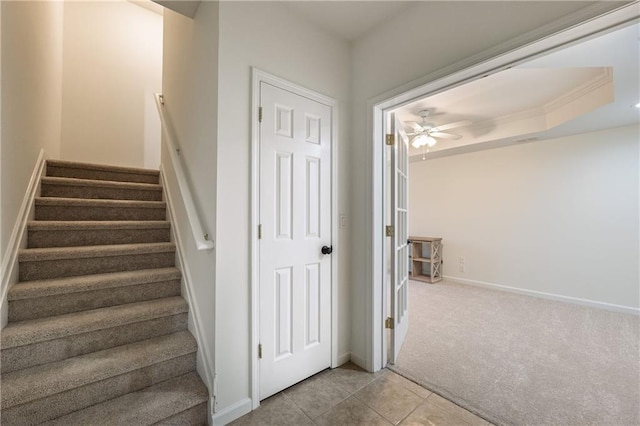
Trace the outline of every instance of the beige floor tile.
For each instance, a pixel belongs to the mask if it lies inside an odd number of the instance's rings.
[[[313,423],[292,401],[288,399],[282,394],[278,394],[261,402],[261,404],[259,408],[231,423],[234,426],[259,426],[296,426],[313,425]]]
[[[330,379],[330,372],[324,372],[302,382],[284,391],[285,396],[293,401],[308,416],[313,419],[329,410],[348,397],[351,394]]]
[[[354,397],[351,397],[337,405],[334,409],[315,419],[316,424],[322,426],[390,426],[390,423],[377,413]]]
[[[359,426],[401,424],[401,425],[492,426],[487,422],[466,410],[387,369],[372,374],[361,369],[351,362],[336,369],[320,373],[262,402],[260,408],[231,423],[236,426],[255,425],[302,426],[316,424],[320,425]]]
[[[422,398],[427,398],[431,393],[430,391],[419,385],[392,371],[388,371],[390,373],[386,374],[385,379],[401,385],[407,389],[411,391],[417,395]]]
[[[467,424],[475,426],[484,426],[488,423],[483,419],[463,408],[444,398],[443,398],[436,394],[432,394],[427,398],[427,402],[428,402],[465,421]]]
[[[369,373],[352,363],[348,363],[331,371],[328,376],[332,381],[350,393],[354,393],[373,381],[376,377],[373,373]]]
[[[355,394],[356,398],[375,410],[385,418],[394,424],[397,424],[421,403],[423,399],[399,384],[392,381],[386,375],[377,379],[359,391]]]
[[[401,426],[417,426],[421,425],[438,426],[469,426],[464,420],[441,407],[431,404],[428,399],[415,409],[407,418],[402,421]]]

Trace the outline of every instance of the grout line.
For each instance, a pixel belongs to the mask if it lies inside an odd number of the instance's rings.
[[[308,418],[313,424],[316,424],[314,420],[297,404],[294,400],[286,395],[284,391],[279,392],[282,396],[284,398],[292,403],[297,408],[302,412],[304,416]]]
[[[311,421],[314,425],[318,424],[317,420],[321,417],[335,410],[336,407],[352,397],[360,403],[384,419],[384,421],[392,425],[400,424],[413,414],[416,410],[427,402],[432,395],[438,394],[390,369],[386,369],[387,372],[373,378],[363,385],[358,387],[354,391],[350,391],[333,379],[330,371],[326,376],[329,382],[346,392],[347,396],[341,399],[330,407],[316,416],[315,419],[310,417],[308,413],[290,397],[283,391],[279,393],[283,398],[292,403],[299,410],[303,413],[305,417]],[[413,395],[419,398],[420,402],[396,423],[387,418],[387,417],[358,397],[356,395],[359,391],[368,386],[387,377],[390,373],[391,374],[423,388],[430,392],[427,396],[423,397],[404,385],[403,381],[397,382],[392,379],[388,380],[391,385],[408,391]],[[436,404],[430,403],[445,412],[449,411]],[[454,403],[455,405],[471,414],[475,414]],[[458,419],[468,426],[470,424],[462,419]],[[449,414],[455,415],[454,412]],[[453,402],[445,398],[448,401]]]

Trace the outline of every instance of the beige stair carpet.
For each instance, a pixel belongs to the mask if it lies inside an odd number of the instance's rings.
[[[175,266],[175,246],[170,240],[170,223],[166,221],[166,206],[163,200],[158,171],[48,160],[46,176],[41,179],[41,194],[35,201],[35,219],[27,224],[27,247],[19,252],[19,281],[8,292],[9,323],[2,331],[0,339],[1,424],[20,425],[40,424],[127,425],[171,424],[194,425],[207,423],[208,390],[195,371],[197,343],[187,329],[188,304],[180,295],[181,273]]]

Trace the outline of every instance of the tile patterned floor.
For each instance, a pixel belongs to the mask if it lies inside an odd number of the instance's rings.
[[[333,370],[326,370],[263,401],[259,408],[232,423],[235,426],[256,425],[291,426],[314,425],[334,425],[338,426],[365,425],[370,426],[408,425],[489,426],[489,423],[466,410],[389,370],[385,369],[377,373],[369,373],[350,363]]]

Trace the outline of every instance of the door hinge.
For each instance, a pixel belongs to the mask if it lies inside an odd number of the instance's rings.
[[[262,354],[262,344],[259,344],[258,347],[258,358],[261,359],[262,359],[263,355]]]
[[[385,328],[388,329],[394,329],[394,325],[393,318],[389,317],[388,316],[385,320]]]
[[[159,95],[159,100],[161,105],[164,105],[165,104],[164,100],[164,96],[162,95],[163,94]]]
[[[386,145],[393,146],[395,142],[395,139],[393,134],[386,134]]]
[[[393,226],[389,225],[388,224],[385,228],[385,233],[386,237],[393,237],[394,235],[394,230]]]
[[[262,239],[262,226],[260,223],[258,226],[258,239]]]
[[[263,107],[260,106],[258,110],[258,118],[259,122],[262,122],[263,114]]]

